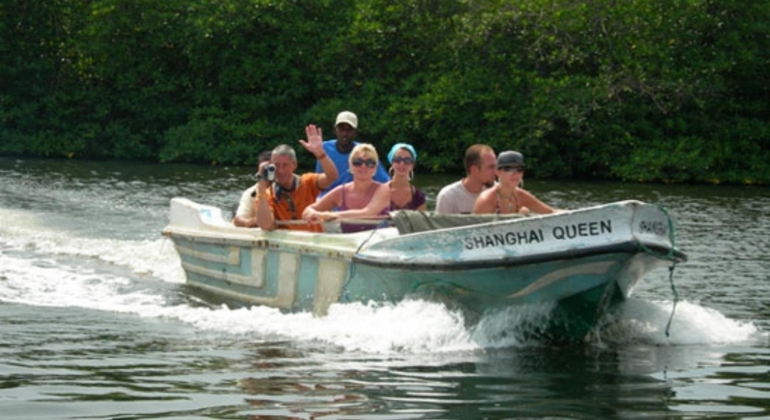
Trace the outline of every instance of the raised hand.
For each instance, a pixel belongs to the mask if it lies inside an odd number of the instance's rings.
[[[300,144],[307,150],[312,153],[317,157],[323,155],[323,141],[322,130],[313,124],[309,124],[305,129],[307,138],[307,141],[302,139],[299,140]]]

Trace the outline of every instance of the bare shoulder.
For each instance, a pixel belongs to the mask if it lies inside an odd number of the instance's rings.
[[[477,199],[477,201],[486,201],[491,200],[496,198],[496,194],[497,190],[496,188],[487,188],[480,193]]]
[[[554,209],[539,199],[533,194],[526,190],[518,188],[517,191],[517,196],[519,200],[523,207],[527,207],[531,210],[537,213],[541,214],[545,214],[554,212]]]
[[[480,214],[490,213],[494,212],[496,207],[496,203],[495,188],[490,188],[481,192],[475,202],[474,206],[473,213]]]
[[[526,198],[526,199],[533,198],[534,198],[534,195],[528,191],[522,188],[517,187],[516,189],[516,193],[519,199]]]

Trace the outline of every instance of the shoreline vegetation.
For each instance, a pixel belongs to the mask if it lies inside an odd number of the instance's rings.
[[[277,2],[272,0],[61,0],[53,2],[7,0],[0,7],[0,155],[95,160],[109,159],[245,166],[256,165],[258,153],[282,143],[295,144],[308,122],[319,125],[330,139],[335,114],[346,109],[359,114],[360,141],[374,143],[381,153],[397,142],[408,141],[420,151],[418,173],[462,173],[462,154],[471,143],[487,143],[497,151],[519,150],[528,158],[528,177],[674,183],[770,185],[770,7],[770,1],[690,0],[671,2],[581,2],[562,0],[396,0],[318,0]]]

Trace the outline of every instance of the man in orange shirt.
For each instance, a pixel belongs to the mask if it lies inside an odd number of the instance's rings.
[[[277,228],[322,232],[322,224],[302,224],[302,214],[306,207],[314,202],[322,190],[326,189],[338,176],[337,168],[324,152],[323,145],[323,139],[321,129],[311,124],[305,128],[307,140],[299,140],[300,144],[307,150],[315,155],[324,173],[309,172],[300,176],[295,174],[297,163],[295,151],[289,145],[280,145],[273,149],[270,162],[265,162],[260,165],[260,174],[264,173],[268,165],[274,165],[274,178],[272,182],[263,176],[260,180],[257,188],[258,222],[261,229],[266,230],[273,230]],[[275,222],[297,220],[299,224],[280,224]]]

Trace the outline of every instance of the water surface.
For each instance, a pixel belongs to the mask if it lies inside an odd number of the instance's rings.
[[[665,418],[770,418],[770,246],[770,191],[761,187],[641,185],[609,183],[527,181],[525,187],[556,208],[574,208],[625,199],[636,199],[664,205],[676,222],[676,242],[690,259],[675,268],[672,279],[664,268],[647,276],[610,326],[588,342],[562,346],[527,339],[526,330],[541,321],[545,308],[522,308],[486,318],[477,327],[466,327],[462,315],[433,302],[414,300],[383,307],[358,304],[335,304],[325,319],[303,313],[283,314],[267,307],[233,308],[187,287],[172,243],[158,234],[167,221],[169,198],[180,196],[230,209],[253,179],[250,168],[0,159],[0,409],[3,419],[129,419],[162,418],[356,419]],[[418,175],[416,181],[426,192],[431,206],[439,188],[455,178]],[[678,296],[673,319],[665,333]]]

